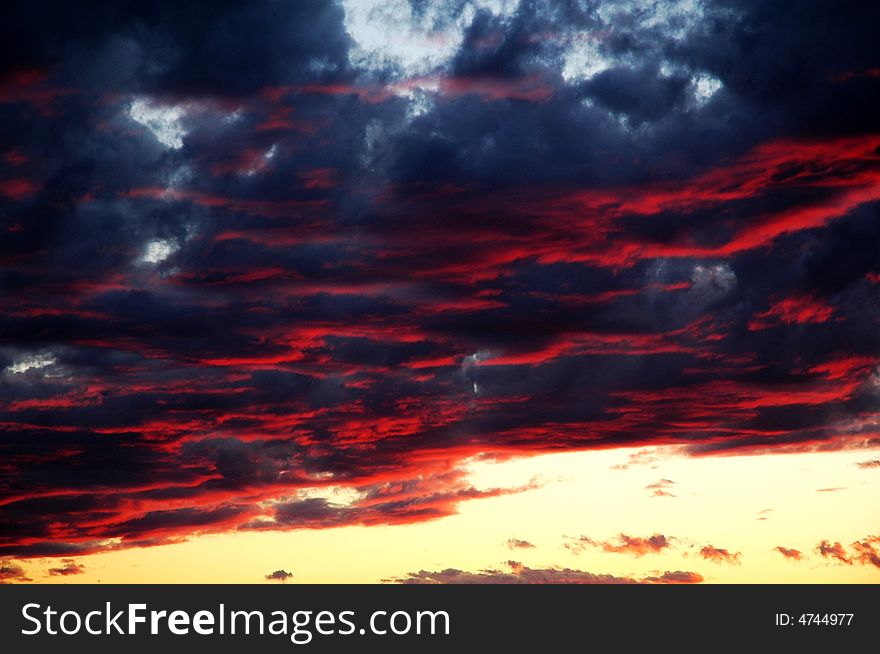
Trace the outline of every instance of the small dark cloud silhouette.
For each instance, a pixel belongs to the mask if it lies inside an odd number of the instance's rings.
[[[496,569],[487,569],[474,572],[450,568],[438,571],[419,570],[400,577],[394,577],[382,581],[403,584],[666,584],[699,583],[705,579],[699,573],[687,571],[668,571],[644,577],[611,575],[561,567],[530,568],[517,561],[506,561],[507,571]]]
[[[668,490],[677,482],[667,479],[662,479],[656,482],[645,487],[645,488],[652,491],[652,497],[677,497]]]
[[[283,569],[279,569],[269,574],[265,575],[265,578],[270,581],[278,581],[283,583],[292,578],[294,574]]]
[[[510,549],[531,549],[536,547],[534,544],[528,541],[514,538],[511,538],[506,541],[506,546]]]
[[[82,574],[85,570],[84,566],[76,563],[73,559],[63,559],[61,567],[50,568],[48,572],[52,576],[66,576]]]
[[[651,450],[641,450],[630,454],[626,463],[611,466],[610,470],[628,470],[630,466],[639,465],[643,465],[655,467],[655,463],[660,460],[660,456]]]
[[[650,576],[643,579],[644,583],[661,584],[694,584],[704,582],[704,577],[698,573],[691,571],[667,571],[658,576]]]
[[[26,574],[22,567],[19,565],[7,560],[8,561],[0,561],[0,584],[15,582],[28,582],[32,581]]]

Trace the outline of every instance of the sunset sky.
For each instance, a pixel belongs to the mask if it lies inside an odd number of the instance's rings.
[[[11,3],[0,55],[0,583],[312,582],[463,583],[731,583],[880,582],[880,60],[876,36],[880,10],[860,2],[662,1],[393,0],[229,1],[200,4],[159,2]]]

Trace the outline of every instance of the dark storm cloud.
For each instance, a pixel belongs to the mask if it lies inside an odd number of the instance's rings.
[[[72,555],[79,555],[108,550],[114,548],[114,543],[110,541],[99,541],[68,543],[53,541],[38,541],[25,544],[13,544],[0,547],[0,556],[41,557],[68,557]],[[150,543],[145,540],[140,543],[129,543],[128,546],[148,546],[155,543]]]
[[[678,56],[700,60],[712,71],[720,75],[731,90],[779,121],[778,128],[790,132],[819,134],[876,132],[876,123],[865,108],[880,91],[876,84],[844,83],[850,74],[874,67],[880,62],[876,49],[872,47],[872,24],[880,17],[877,6],[866,7],[854,0],[838,3],[814,0],[789,7],[752,0],[734,0],[709,4],[709,17],[702,29],[689,40],[674,47]]]
[[[227,506],[209,510],[188,509],[190,508],[153,511],[142,516],[116,524],[108,534],[113,537],[132,537],[136,535],[183,531],[222,525],[232,523],[234,519],[246,514],[246,507],[240,506]]]
[[[480,489],[467,485],[460,471],[443,471],[430,475],[425,472],[417,478],[358,487],[358,497],[349,503],[332,501],[324,497],[299,497],[282,499],[273,505],[271,515],[259,517],[242,525],[242,529],[250,530],[302,528],[320,528],[355,524],[366,525],[389,524],[403,524],[440,518],[455,513],[457,503],[470,499],[494,497],[526,491],[539,486],[536,481],[521,487]],[[431,469],[426,466],[423,471]]]
[[[0,555],[69,557],[100,550],[171,542],[202,532],[404,523],[449,515],[461,501],[529,489],[476,489],[458,467],[462,459],[485,452],[527,453],[601,447],[681,444],[694,456],[879,446],[875,427],[880,311],[880,129],[874,108],[880,88],[873,9],[854,3],[805,2],[793,8],[734,0],[693,5],[524,2],[509,15],[467,11],[462,3],[414,4],[414,15],[461,44],[426,66],[361,38],[338,3],[223,2],[206,7],[122,2],[80,6],[14,2],[7,11],[0,84],[0,448],[3,464]],[[610,551],[647,552],[662,542],[625,535],[595,544]],[[645,489],[659,497],[674,495],[674,481],[661,480]],[[870,561],[871,540],[842,554]]]
[[[224,0],[216,4],[182,6],[173,2],[99,2],[83,8],[56,2],[15,3],[9,9],[7,26],[15,26],[4,40],[3,61],[7,70],[60,66],[64,73],[74,75],[73,61],[87,62],[90,69],[78,73],[89,83],[99,84],[95,73],[109,73],[111,81],[123,86],[124,90],[141,89],[173,94],[202,93],[229,95],[257,91],[265,85],[305,78],[313,61],[344,69],[348,38],[341,27],[342,9],[329,0],[314,0],[291,5],[271,1],[259,3]],[[115,68],[104,59],[113,56]],[[104,91],[120,91],[118,86]]]
[[[684,77],[675,77],[663,78],[659,77],[656,70],[634,70],[630,68],[608,69],[597,75],[583,86],[584,93],[612,112],[625,114],[637,124],[658,119],[685,102],[688,80]]]

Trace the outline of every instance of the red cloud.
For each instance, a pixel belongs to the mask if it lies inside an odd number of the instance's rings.
[[[880,568],[880,553],[874,544],[880,544],[880,536],[869,536],[862,540],[854,542],[851,546],[854,552],[854,560],[864,565],[871,565]]]
[[[826,540],[822,540],[817,547],[817,551],[822,557],[834,560],[840,563],[851,565],[853,562],[852,558],[847,554],[845,548],[840,542],[834,542],[833,544]]]
[[[773,549],[778,552],[785,558],[795,560],[801,560],[803,556],[802,552],[796,549],[788,548],[782,546],[778,546]]]
[[[652,497],[677,497],[667,489],[674,485],[676,482],[668,479],[662,479],[645,487],[648,490],[652,490]]]
[[[0,584],[15,582],[25,583],[32,581],[26,574],[21,566],[8,560],[0,560]]]
[[[513,79],[490,76],[462,76],[454,77],[433,76],[409,78],[403,81],[380,85],[352,84],[309,84],[297,87],[284,87],[273,90],[275,96],[280,97],[290,92],[302,92],[312,94],[354,96],[360,101],[369,104],[378,104],[418,90],[441,97],[452,98],[463,96],[475,96],[485,101],[514,100],[541,102],[552,96],[554,89],[547,81],[538,76],[530,76]]]
[[[655,534],[649,537],[635,537],[620,533],[615,541],[596,541],[584,536],[565,546],[576,552],[588,546],[601,548],[604,552],[630,554],[637,557],[658,553],[670,547],[672,539],[660,534]]]
[[[668,571],[658,576],[650,576],[643,579],[644,583],[667,584],[694,584],[703,582],[704,578],[701,574],[690,571]]]
[[[749,329],[753,331],[757,330],[766,329],[778,324],[788,325],[795,324],[821,323],[830,320],[834,313],[834,308],[820,299],[806,296],[795,296],[781,300],[765,311],[756,315],[749,324]]]
[[[40,185],[32,180],[21,178],[13,178],[15,179],[0,180],[0,194],[9,198],[16,200],[21,200],[36,193],[39,189]]]
[[[708,545],[701,548],[698,555],[709,561],[717,563],[726,563],[739,565],[741,553],[732,553],[728,550],[723,548],[718,548],[711,545]]]
[[[44,70],[30,69],[17,70],[0,77],[0,104],[8,104],[25,103],[31,105],[42,117],[50,117],[53,113],[53,104],[56,98],[73,93],[70,89],[53,88],[48,84],[49,80],[48,72]]]
[[[23,164],[28,161],[27,157],[17,150],[11,150],[4,153],[3,157],[6,162],[7,163],[13,166],[18,166]]]
[[[304,188],[312,190],[323,189],[332,189],[336,184],[336,171],[332,168],[317,168],[305,172],[301,174],[302,182]]]
[[[853,542],[850,546],[851,553],[839,542],[832,543],[827,540],[822,540],[817,547],[819,554],[825,558],[847,565],[870,565],[880,568],[880,552],[876,547],[880,542],[880,536],[870,535],[858,541]]]
[[[880,77],[880,68],[867,68],[856,70],[846,71],[838,75],[831,78],[831,81],[840,82],[850,81],[855,79],[876,78]]]
[[[185,538],[192,534],[239,529],[323,528],[343,524],[399,524],[450,515],[462,501],[527,489],[476,489],[453,470],[466,457],[631,446],[687,445],[682,451],[697,455],[861,447],[879,437],[870,416],[849,408],[878,362],[861,347],[770,365],[757,328],[745,345],[737,340],[749,322],[820,326],[845,313],[817,292],[791,291],[776,301],[761,297],[759,313],[732,318],[730,306],[680,317],[698,298],[686,267],[679,277],[647,282],[634,264],[661,257],[725,258],[768,245],[782,235],[823,225],[880,196],[875,135],[825,141],[769,143],[688,179],[596,188],[522,186],[498,192],[469,183],[423,182],[378,188],[367,219],[339,226],[328,187],[346,185],[345,171],[318,157],[289,176],[290,194],[193,180],[192,187],[165,187],[150,177],[103,192],[93,188],[94,201],[161,213],[188,212],[205,217],[205,232],[193,236],[166,277],[123,263],[136,255],[130,244],[114,249],[114,269],[96,272],[89,265],[42,271],[43,256],[4,255],[16,278],[34,283],[4,296],[4,317],[17,334],[59,334],[59,348],[67,357],[36,391],[21,392],[1,407],[0,429],[15,436],[3,508],[0,553],[57,556]],[[451,94],[517,98],[535,91],[523,83],[460,79],[445,89]],[[738,211],[719,241],[706,241],[691,224],[703,212],[723,212],[734,205]],[[597,546],[636,555],[656,552],[657,540],[624,536]],[[205,165],[248,167],[267,141]],[[356,490],[360,499],[340,506],[320,493],[326,485]],[[639,321],[653,303],[672,302],[662,321]],[[667,479],[645,487],[656,497],[673,497],[674,482]],[[29,518],[34,501],[54,518],[39,525]],[[654,223],[674,228],[669,238],[652,235]],[[259,102],[280,103],[285,93],[266,92]],[[41,372],[28,371],[9,379],[33,382]],[[36,189],[26,185],[8,191],[23,198]],[[36,341],[22,335],[23,357]],[[579,288],[581,273],[600,281]],[[33,452],[34,442],[52,442],[54,447]],[[69,463],[79,466],[75,475],[61,472]],[[852,418],[829,423],[829,415]]]

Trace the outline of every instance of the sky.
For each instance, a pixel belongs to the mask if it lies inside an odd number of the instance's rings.
[[[157,2],[10,3],[0,62],[0,583],[168,583],[797,583],[880,583],[880,52],[875,43],[880,9],[857,2],[661,1],[393,0]]]

